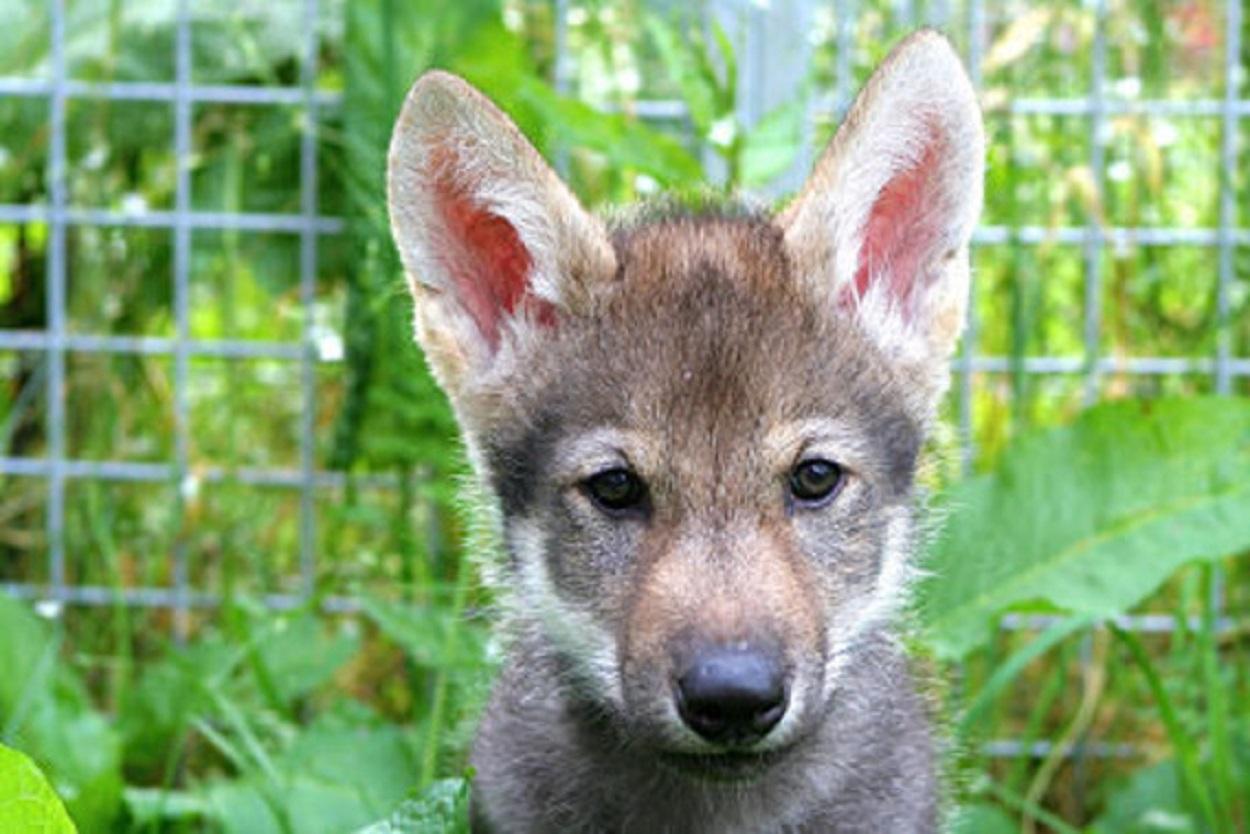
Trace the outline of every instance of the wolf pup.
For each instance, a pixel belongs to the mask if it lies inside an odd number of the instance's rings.
[[[936,831],[939,817],[932,732],[889,622],[908,586],[918,504],[913,487],[919,452],[944,390],[968,295],[968,242],[982,202],[983,137],[975,94],[951,45],[939,34],[923,30],[897,46],[867,84],[800,195],[780,213],[656,211],[610,227],[586,212],[504,114],[465,82],[441,72],[426,73],[411,89],[395,127],[389,157],[389,208],[394,234],[414,295],[417,339],[454,407],[474,470],[493,503],[506,556],[497,568],[507,596],[509,653],[474,744],[473,826],[478,832],[855,832],[893,834]]]

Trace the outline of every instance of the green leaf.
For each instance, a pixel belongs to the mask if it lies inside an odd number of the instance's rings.
[[[268,768],[248,768],[242,779],[216,782],[203,790],[203,810],[229,834],[290,834],[333,834],[354,829],[382,815],[402,799],[419,764],[410,735],[402,728],[387,724],[364,707],[344,703],[297,734],[289,747],[272,757]]]
[[[1032,606],[1100,617],[1117,616],[1146,597],[1183,564],[1196,560],[1221,558],[1250,549],[1250,400],[1215,398],[1108,403],[1089,410],[1071,426],[1023,439],[1007,452],[998,471],[955,485],[944,498],[949,515],[927,566],[934,576],[921,587],[920,608],[936,653],[949,659],[961,658],[986,640],[997,617],[1006,610]]]
[[[211,809],[206,799],[199,794],[191,791],[159,788],[132,787],[125,788],[124,795],[127,810],[136,828],[156,829],[162,821],[190,821],[202,818],[208,815]]]
[[[117,724],[123,740],[128,768],[158,773],[164,768],[169,751],[185,731],[191,716],[208,711],[210,702],[205,690],[205,683],[225,680],[238,661],[238,654],[217,637],[205,635],[191,645],[166,649],[164,655],[148,664],[135,684],[128,688],[118,716]]]
[[[278,619],[272,624],[270,636],[261,643],[259,652],[265,675],[279,697],[286,702],[291,702],[327,683],[339,668],[354,656],[359,649],[360,641],[358,636],[341,628],[329,633],[324,623],[312,614],[304,613],[292,619]]]
[[[690,116],[691,122],[700,135],[706,135],[714,121],[723,114],[723,105],[719,104],[715,77],[710,71],[706,71],[708,66],[702,39],[696,37],[693,42],[679,36],[677,28],[654,16],[647,16],[646,21],[647,29],[656,47],[660,58],[673,82],[677,84]]]
[[[398,726],[386,723],[371,712],[357,705],[344,705],[333,712],[324,715],[298,736],[279,762],[279,767],[291,773],[327,784],[338,784],[351,791],[357,805],[366,810],[365,819],[372,818],[394,806],[411,786],[411,777],[419,763],[414,741],[407,731]],[[358,816],[354,822],[358,825],[362,819]]]
[[[363,603],[364,611],[385,635],[402,647],[417,664],[427,668],[448,669],[483,670],[487,668],[485,634],[482,626],[471,624],[454,611],[440,605],[420,605],[399,603],[366,597]]]
[[[387,819],[360,830],[356,834],[469,834],[468,807],[469,785],[467,779],[446,779],[433,784],[418,797],[407,801]]]
[[[722,109],[732,111],[737,101],[738,66],[734,47],[725,29],[717,19],[713,18],[711,27],[714,42],[716,46],[718,61],[713,61],[708,48],[704,47],[700,50],[704,60],[705,72],[715,79]]]
[[[336,781],[325,781],[300,774],[280,783],[247,780],[220,784],[209,791],[208,798],[212,814],[226,834],[337,834],[355,829],[364,821],[376,817],[377,811],[363,803],[354,788]]]
[[[522,79],[519,89],[520,98],[549,128],[550,138],[559,144],[602,155],[609,165],[617,169],[631,169],[652,175],[664,188],[687,187],[700,180],[702,172],[699,162],[676,140],[621,114],[605,114],[581,102],[560,96],[545,83],[533,78]]]
[[[24,603],[0,593],[0,651],[0,669],[30,669],[26,675],[0,675],[0,730],[4,741],[21,747],[45,769],[78,826],[88,831],[106,830],[120,809],[122,785],[120,747],[117,733],[108,721],[92,708],[81,680],[58,660],[58,641],[46,623],[38,619]]]
[[[239,781],[216,785],[206,793],[209,812],[219,824],[225,834],[285,834],[290,830],[289,821],[280,817],[269,798],[265,795],[261,787],[247,781]]]
[[[994,701],[1023,671],[1032,661],[1044,654],[1071,634],[1090,625],[1092,621],[1089,617],[1068,617],[1054,624],[1024,647],[1014,653],[998,666],[988,681],[978,690],[966,709],[957,727],[958,736],[963,737],[970,733]]]
[[[34,834],[73,834],[76,830],[60,800],[44,776],[30,759],[16,750],[0,745],[0,831]]]
[[[30,726],[16,736],[21,743],[46,769],[58,792],[64,799],[71,816],[80,828],[90,832],[107,830],[120,811],[122,800],[121,750],[118,735],[108,720],[97,712],[54,699],[37,713]]]
[[[1181,785],[1187,798],[1197,809],[1210,828],[1224,830],[1225,826],[1220,824],[1220,812],[1225,809],[1218,808],[1212,795],[1210,783],[1203,773],[1197,741],[1190,736],[1178,715],[1177,710],[1147,651],[1138,636],[1120,628],[1113,623],[1108,626],[1118,641],[1126,647],[1146,679],[1160,717],[1175,750]]]
[[[57,645],[45,623],[40,621],[24,603],[7,595],[0,595],[0,633],[6,638],[0,641],[0,669],[25,669],[25,674],[0,674],[0,729],[7,733],[12,723],[21,720],[21,713],[29,710],[39,695],[49,687],[57,668]]]
[[[802,129],[805,110],[802,101],[795,101],[777,107],[763,117],[744,138],[740,174],[743,186],[752,186],[765,184],[784,171],[791,165],[803,141]]]
[[[1199,830],[1197,822],[1185,809],[1179,788],[1179,770],[1174,760],[1168,760],[1139,769],[1107,799],[1105,811],[1095,822],[1091,830],[1097,834],[1192,834]]]
[[[1019,831],[1019,825],[1007,814],[997,806],[986,804],[971,804],[959,808],[954,812],[949,830],[951,834],[1014,834]]]

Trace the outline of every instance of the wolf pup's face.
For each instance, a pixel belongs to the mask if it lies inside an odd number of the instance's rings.
[[[455,408],[477,473],[499,501],[508,564],[502,572],[522,627],[535,629],[569,671],[569,694],[609,711],[630,741],[654,749],[660,761],[704,775],[735,775],[796,743],[817,726],[837,693],[842,664],[853,644],[888,615],[907,581],[913,471],[960,330],[968,287],[967,245],[981,202],[983,141],[974,92],[947,41],[923,31],[897,47],[870,81],[797,200],[778,214],[657,215],[611,231],[584,210],[505,116],[466,83],[444,73],[428,73],[413,86],[394,131],[389,160],[390,219],[416,302],[417,337]]]

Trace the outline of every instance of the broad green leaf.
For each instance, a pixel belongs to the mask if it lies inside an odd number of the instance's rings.
[[[73,834],[76,830],[60,800],[36,765],[27,757],[16,750],[0,745],[0,831],[33,834]]]
[[[921,612],[936,651],[947,658],[960,658],[986,640],[998,614],[1028,606],[1108,618],[1122,613],[1150,594],[1178,568],[1197,559],[1219,559],[1250,549],[1250,400],[1223,398],[1108,403],[1091,409],[1070,426],[1023,439],[1006,452],[998,471],[955,485],[945,497],[947,520],[926,567],[934,576],[920,588]]]
[[[468,834],[468,806],[469,784],[466,779],[446,779],[433,784],[419,796],[406,802],[387,819],[360,830],[356,834]]]

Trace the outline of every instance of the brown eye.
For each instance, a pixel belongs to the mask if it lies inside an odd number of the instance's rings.
[[[806,505],[818,505],[828,501],[837,493],[844,480],[844,471],[839,464],[823,459],[812,459],[798,464],[790,474],[789,483],[791,493],[796,500]]]
[[[609,512],[618,512],[641,508],[646,496],[645,484],[632,472],[623,468],[613,468],[595,474],[583,482],[584,489],[596,504]]]

